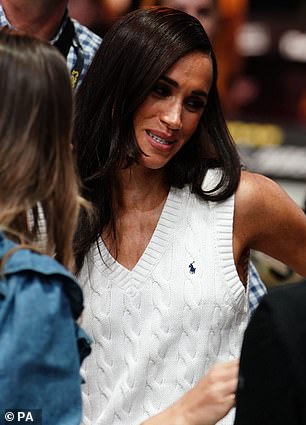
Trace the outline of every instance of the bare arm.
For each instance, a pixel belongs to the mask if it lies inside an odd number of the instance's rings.
[[[260,175],[243,172],[240,185],[236,193],[235,204],[234,233],[234,251],[236,264],[238,264],[240,257],[245,250],[252,249],[263,252],[279,260],[288,265],[301,275],[306,276],[306,216],[302,210],[286,193],[279,185],[270,179]]]
[[[175,404],[158,415],[144,422],[143,425],[213,425],[226,415],[234,405],[238,376],[238,359],[230,362],[217,364],[213,366],[205,376],[193,389],[188,392],[179,400]]]

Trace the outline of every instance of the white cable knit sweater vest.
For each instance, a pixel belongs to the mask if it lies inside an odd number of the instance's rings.
[[[92,353],[84,362],[82,374],[86,382],[82,387],[83,399],[83,425],[139,425],[142,421],[166,408],[195,385],[211,365],[219,361],[225,361],[239,357],[243,334],[248,318],[248,297],[235,268],[232,249],[232,237],[234,196],[221,203],[204,202],[186,188],[182,189],[171,189],[157,226],[150,242],[139,261],[132,271],[127,270],[111,257],[101,240],[100,247],[103,260],[94,246],[85,261],[80,280],[84,291],[85,303],[82,325],[93,340]],[[234,411],[231,411],[219,424],[232,424]],[[215,176],[212,171],[206,179],[206,187]]]

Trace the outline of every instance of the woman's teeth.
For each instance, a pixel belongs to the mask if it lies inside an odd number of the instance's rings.
[[[163,145],[169,145],[173,142],[169,141],[168,141],[157,136],[152,133],[153,132],[147,131],[147,133],[152,139],[158,143],[162,144]]]

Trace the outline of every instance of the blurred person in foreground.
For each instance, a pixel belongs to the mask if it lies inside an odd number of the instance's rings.
[[[0,34],[0,90],[1,94],[0,115],[0,347],[0,406],[1,416],[7,409],[41,409],[43,425],[78,425],[81,419],[80,364],[83,357],[89,353],[88,339],[75,322],[83,310],[82,293],[73,275],[74,265],[72,249],[72,240],[78,215],[80,201],[77,178],[75,174],[71,145],[73,95],[69,73],[63,57],[49,43],[12,31],[1,29]],[[37,204],[45,217],[46,236],[42,242],[39,232]]]

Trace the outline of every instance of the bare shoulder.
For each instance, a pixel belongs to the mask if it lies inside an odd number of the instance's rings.
[[[288,196],[284,190],[274,181],[269,178],[259,174],[242,171],[241,178],[236,194],[236,204],[243,207],[252,209],[256,207],[260,209],[260,210],[276,203],[281,202],[285,199],[288,199]]]
[[[257,174],[243,171],[241,176],[241,180],[235,195],[234,234],[238,255],[246,249],[253,249],[261,251],[278,259],[291,266],[298,272],[305,275],[306,271],[305,261],[306,243],[306,217],[303,211],[287,193],[274,181],[264,176]]]
[[[242,171],[239,185],[235,194],[234,232],[236,246],[239,246],[239,252],[252,247],[254,242],[257,238],[259,233],[264,232],[264,227],[273,225],[275,218],[273,213],[271,214],[275,204],[281,204],[280,200],[275,201],[275,197],[283,197],[283,190],[273,181],[265,176],[253,173]],[[270,223],[266,222],[270,219]]]
[[[263,175],[242,171],[240,182],[235,195],[235,222],[239,229],[249,225],[249,230],[252,235],[252,230],[257,231],[256,227],[261,223],[267,223],[267,216],[270,220],[275,219],[275,210],[277,210],[292,202],[284,191],[277,183]]]

